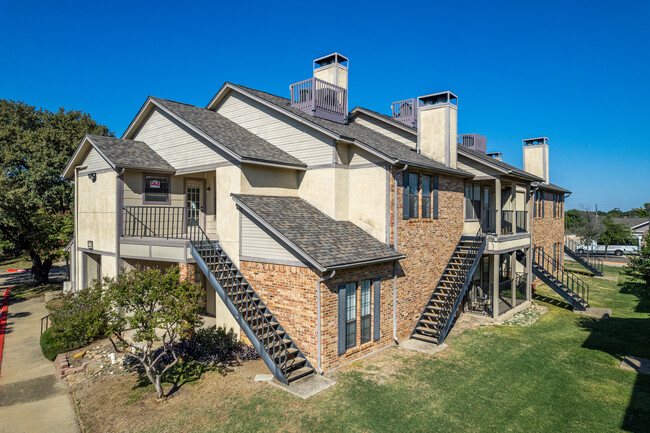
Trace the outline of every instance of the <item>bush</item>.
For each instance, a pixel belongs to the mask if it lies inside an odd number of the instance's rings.
[[[194,361],[212,366],[216,366],[223,362],[240,360],[241,361],[250,360],[260,358],[254,348],[245,345],[237,340],[237,336],[233,329],[227,330],[221,327],[215,328],[199,329],[192,337],[183,339],[174,344],[174,349],[178,356],[188,361]],[[163,348],[160,348],[151,356],[155,357],[162,353]]]
[[[53,332],[53,328],[49,328],[41,335],[40,340],[40,345],[44,356],[47,360],[54,361],[57,355],[61,353],[65,352],[70,349],[62,337],[62,334]]]
[[[52,360],[60,353],[87,345],[96,339],[106,336],[108,324],[107,304],[102,298],[101,283],[98,283],[88,288],[65,295],[48,307],[50,311],[50,323],[49,333],[44,333],[41,339],[41,346],[45,357]],[[59,351],[52,355],[55,350]]]

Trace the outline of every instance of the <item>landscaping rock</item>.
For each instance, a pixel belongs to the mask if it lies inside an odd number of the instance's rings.
[[[79,352],[73,355],[73,358],[76,359],[83,357],[86,353],[85,349],[84,351]]]
[[[537,304],[533,304],[528,308],[519,312],[515,313],[512,317],[504,321],[502,325],[511,326],[529,326],[535,323],[542,315],[549,310],[545,307]]]
[[[264,382],[272,380],[275,377],[271,374],[257,374],[254,379],[254,381],[259,382]]]
[[[626,356],[621,363],[619,367],[622,369],[630,371],[634,371],[639,373],[650,374],[650,360],[642,358],[631,356]]]

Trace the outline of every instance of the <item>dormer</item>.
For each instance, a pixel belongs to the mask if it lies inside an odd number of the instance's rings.
[[[341,123],[345,123],[347,119],[348,93],[348,59],[338,53],[333,53],[313,61],[313,78],[290,85],[291,99],[291,106],[295,107],[312,116],[319,117]]]

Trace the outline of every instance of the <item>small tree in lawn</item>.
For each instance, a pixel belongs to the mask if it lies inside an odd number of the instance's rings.
[[[630,256],[630,262],[624,269],[625,274],[635,279],[642,281],[645,285],[645,289],[643,292],[644,297],[650,299],[650,233],[648,233],[645,238],[645,245],[641,248],[640,248],[638,256]]]
[[[109,334],[116,351],[126,352],[138,359],[142,364],[147,376],[155,387],[159,399],[164,396],[161,380],[163,375],[180,360],[173,344],[181,338],[192,333],[194,329],[202,323],[200,315],[201,308],[202,288],[186,280],[181,281],[179,267],[174,267],[164,272],[158,269],[140,269],[134,268],[120,273],[116,279],[107,279],[104,283],[105,295],[110,305]],[[128,329],[130,335],[124,335]]]

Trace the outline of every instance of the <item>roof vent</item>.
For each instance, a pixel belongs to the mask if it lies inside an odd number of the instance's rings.
[[[417,101],[416,98],[409,99],[395,102],[391,105],[393,118],[397,121],[411,127],[417,127]]]
[[[348,59],[337,52],[314,60],[313,78],[290,85],[291,99],[291,106],[299,109],[310,115],[341,123],[345,123],[347,119],[348,95]]]
[[[486,154],[486,144],[487,140],[484,136],[474,133],[469,134],[458,134],[458,144],[464,147],[478,151]]]
[[[491,157],[500,161],[502,161],[502,153],[500,152],[492,152],[485,154],[490,157]]]

